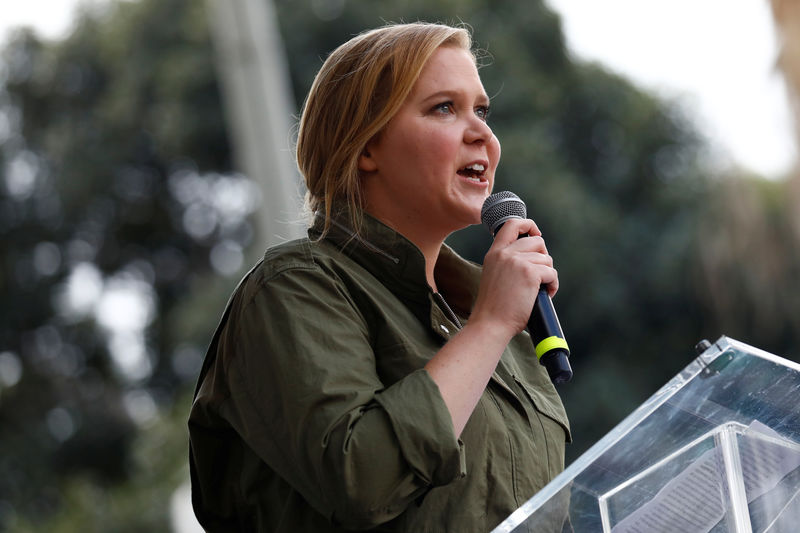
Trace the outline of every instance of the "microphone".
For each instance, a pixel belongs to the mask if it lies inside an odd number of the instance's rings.
[[[545,286],[541,286],[536,299],[527,327],[534,345],[535,351],[540,363],[546,367],[549,376],[554,385],[571,381],[573,373],[568,359],[570,352],[550,297]],[[494,237],[505,222],[511,219],[521,219],[528,218],[525,203],[516,195],[507,190],[490,195],[485,201],[481,211],[481,220]],[[528,237],[521,234],[519,238]]]

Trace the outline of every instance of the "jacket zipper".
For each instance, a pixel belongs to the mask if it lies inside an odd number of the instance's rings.
[[[436,299],[439,306],[451,321],[453,323],[457,326],[458,329],[462,329],[463,326],[457,316],[450,307],[447,303],[442,295],[437,292],[432,293]]]

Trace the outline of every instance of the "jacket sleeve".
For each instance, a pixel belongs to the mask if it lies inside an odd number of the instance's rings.
[[[451,419],[435,383],[423,368],[385,388],[375,371],[375,359],[365,321],[340,281],[314,267],[296,267],[259,282],[231,317],[221,349],[226,350],[227,374],[231,398],[221,406],[222,413],[251,448],[314,507],[333,522],[351,528],[369,528],[394,518],[430,487],[447,484],[466,475],[463,446],[454,434]]]

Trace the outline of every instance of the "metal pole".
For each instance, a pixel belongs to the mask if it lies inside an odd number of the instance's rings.
[[[305,226],[302,214],[302,200],[304,188],[295,165],[292,117],[298,112],[291,93],[285,53],[271,0],[207,0],[208,12],[222,92],[230,129],[235,162],[240,170],[260,185],[262,194],[262,206],[258,214],[259,244],[254,252],[260,255],[263,246],[268,246],[305,235]]]

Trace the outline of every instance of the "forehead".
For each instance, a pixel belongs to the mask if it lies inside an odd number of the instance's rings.
[[[462,48],[451,46],[441,46],[434,52],[425,65],[412,90],[413,95],[424,97],[424,93],[449,90],[473,91],[483,95],[484,91],[473,56],[469,51]]]

